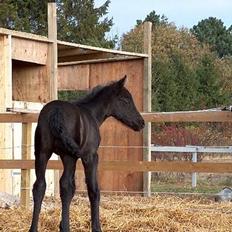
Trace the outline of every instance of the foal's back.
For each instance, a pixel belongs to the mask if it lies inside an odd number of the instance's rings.
[[[73,143],[75,147],[74,141],[79,142],[79,135],[77,130],[80,126],[79,113],[79,108],[68,102],[56,100],[45,105],[41,112],[39,117],[35,135],[35,153],[41,152],[41,150],[49,151],[50,153],[54,152],[58,154],[70,152],[75,153],[72,148]],[[72,139],[69,142],[67,138]],[[76,147],[74,150],[79,148]]]
[[[83,106],[64,101],[56,100],[45,105],[40,114],[36,131],[35,138],[35,153],[41,151],[41,149],[48,150],[55,153],[59,155],[66,154],[72,155],[77,158],[81,157],[81,154],[89,152],[93,152],[98,146],[100,141],[99,130],[97,125],[95,121],[88,110]]]

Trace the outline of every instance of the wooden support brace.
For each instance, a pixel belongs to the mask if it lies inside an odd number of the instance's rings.
[[[30,160],[31,158],[31,149],[32,149],[31,145],[32,127],[32,123],[23,123],[22,126],[22,159],[25,160]],[[30,169],[22,169],[21,172],[21,206],[22,204],[25,208],[29,208],[30,200]]]

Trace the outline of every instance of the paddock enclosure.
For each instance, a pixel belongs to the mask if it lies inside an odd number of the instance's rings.
[[[88,90],[97,85],[101,85],[121,78],[127,74],[128,80],[126,86],[132,94],[137,108],[141,111],[149,111],[148,94],[150,87],[148,79],[150,58],[148,53],[149,49],[149,33],[145,33],[145,50],[144,54],[140,54],[76,44],[57,40],[56,11],[56,5],[53,3],[48,3],[48,37],[46,37],[0,28],[0,85],[1,89],[0,96],[1,125],[0,132],[0,146],[1,150],[0,154],[0,158],[3,164],[0,168],[0,191],[5,191],[11,193],[12,189],[11,171],[9,167],[3,167],[8,159],[17,162],[13,156],[14,150],[12,143],[12,136],[11,123],[22,123],[22,136],[21,145],[21,157],[17,158],[24,160],[22,165],[26,164],[26,160],[33,160],[33,125],[37,120],[39,109],[44,104],[56,98],[59,90]],[[115,120],[109,119],[103,125],[101,129],[101,134],[102,138],[101,145],[102,146],[99,150],[100,162],[105,161],[121,160],[134,161],[142,161],[145,153],[142,149],[127,150],[113,149],[112,146],[141,146],[148,144],[146,133],[150,133],[148,127],[142,132],[137,133],[127,128]],[[143,173],[127,172],[100,171],[99,175],[100,189],[110,191],[143,191]],[[27,168],[22,168],[21,177],[21,195],[27,198],[31,187],[30,172]],[[85,190],[84,178],[82,171],[77,171],[77,190]],[[56,192],[58,187],[59,171],[55,171],[55,186]],[[151,28],[151,23],[146,23],[145,27],[148,32]],[[32,162],[29,168],[33,168]]]
[[[71,43],[57,40],[56,15],[56,7],[54,3],[48,3],[48,37],[41,36],[0,28],[0,145],[0,191],[10,193],[14,192],[14,174],[19,178],[19,188],[22,204],[28,208],[33,180],[34,167],[33,154],[33,135],[39,112],[43,104],[57,98],[58,90],[87,90],[99,84],[102,84],[122,78],[125,74],[129,77],[126,86],[132,94],[136,105],[146,121],[145,129],[141,132],[134,132],[113,119],[106,120],[101,129],[102,142],[99,151],[100,162],[99,167],[100,190],[110,192],[117,191],[138,193],[150,196],[150,190],[151,172],[175,172],[232,173],[232,163],[200,163],[173,161],[151,162],[151,133],[150,122],[232,122],[232,112],[216,110],[210,111],[175,112],[163,112],[159,113],[151,112],[151,23],[147,22],[144,25],[144,54],[140,54],[116,50],[107,49]],[[63,167],[59,160],[51,160],[48,164],[48,186],[52,183],[52,194],[58,195],[60,173]],[[76,176],[77,191],[85,190],[84,178],[81,165],[79,161]],[[20,124],[20,133],[14,136],[12,124]],[[55,155],[52,159],[58,159]]]

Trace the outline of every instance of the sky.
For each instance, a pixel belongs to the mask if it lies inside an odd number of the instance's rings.
[[[151,11],[155,10],[157,14],[166,16],[169,22],[173,22],[178,27],[185,27],[190,28],[195,25],[201,20],[210,17],[215,17],[222,20],[228,28],[232,23],[232,0],[111,0],[108,10],[109,12],[107,16],[110,18],[113,17],[114,25],[110,33],[119,35],[119,36],[133,28],[136,23],[136,19],[144,19]],[[107,0],[95,0],[96,7],[101,5]]]

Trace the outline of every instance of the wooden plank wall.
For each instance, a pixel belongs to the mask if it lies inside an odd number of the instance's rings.
[[[84,64],[86,65],[75,65],[63,66],[59,66],[58,77],[58,89],[67,90],[76,90],[74,89],[83,90],[88,90],[89,88],[89,82],[90,68],[88,64]]]
[[[47,60],[48,53],[47,52],[47,43],[37,41],[14,37],[12,40],[12,59],[17,60],[44,65],[46,64]]]
[[[40,102],[44,103],[50,100],[50,86],[49,77],[48,52],[48,48],[49,44],[47,43],[37,41],[25,40],[16,38],[12,38],[12,57],[13,61],[12,65],[13,73],[13,87],[12,85],[13,93],[13,100],[22,101],[36,102]]]
[[[47,78],[46,80],[47,73],[46,66],[42,66],[34,64],[18,62],[13,61],[13,100],[19,101],[40,102],[44,103],[48,101],[49,99],[49,93],[48,89],[49,83]]]
[[[143,110],[143,85],[144,63],[142,59],[137,60],[121,61],[87,64],[58,67],[58,81],[60,89],[72,89],[72,86],[77,87],[80,89],[86,89],[88,86],[92,88],[100,84],[105,84],[108,82],[122,78],[126,74],[128,77],[128,81],[126,87],[131,91],[136,105],[140,112]],[[142,132],[135,132],[115,120],[110,118],[101,126],[101,135],[102,137],[101,146],[143,146],[143,137]],[[125,172],[99,171],[99,177],[100,187],[102,190],[113,191],[143,191],[143,177],[142,173]],[[124,160],[135,161],[142,160],[143,156],[142,149],[106,148],[100,148],[99,153],[100,161]],[[77,172],[77,188],[82,191],[85,187],[83,173]],[[75,70],[76,78],[75,76],[77,82],[74,83],[73,72]],[[69,81],[61,80],[69,78]],[[86,82],[88,79],[89,83]]]

